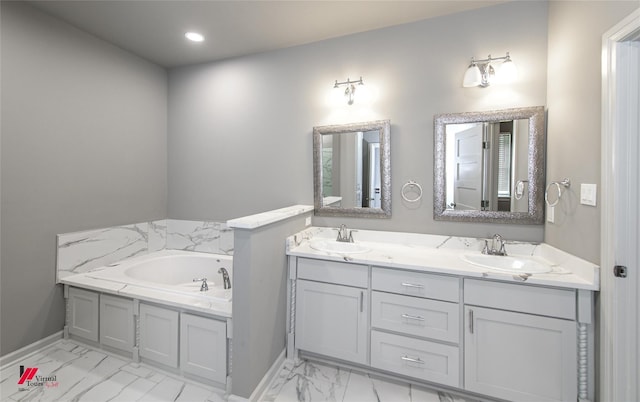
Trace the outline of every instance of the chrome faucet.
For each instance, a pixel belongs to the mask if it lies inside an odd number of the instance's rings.
[[[499,233],[493,236],[491,248],[489,246],[488,241],[489,240],[485,239],[485,243],[482,252],[482,254],[490,255],[507,256],[506,248],[505,247],[506,242]]]
[[[203,281],[200,289],[201,292],[207,291],[209,290],[207,282],[207,278],[202,278],[198,279],[193,279],[193,282]]]
[[[342,224],[338,230],[338,235],[336,241],[341,242],[348,242],[353,243],[354,241],[352,231],[348,230],[345,224]]]
[[[223,280],[223,288],[225,289],[229,289],[231,288],[231,284],[228,272],[225,267],[221,267],[220,269],[219,267],[218,273],[222,274]]]

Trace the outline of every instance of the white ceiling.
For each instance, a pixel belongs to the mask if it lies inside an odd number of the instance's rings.
[[[488,6],[505,2],[496,0],[490,1],[477,0],[467,1],[332,1],[328,0],[310,1],[274,1],[268,0],[250,1],[236,0],[232,1],[138,0],[96,0],[72,1],[49,0],[45,1],[29,1],[34,6],[83,30],[164,67],[173,67],[217,60],[294,46],[346,35]],[[194,30],[206,35],[205,43],[189,43],[183,36],[187,30]]]

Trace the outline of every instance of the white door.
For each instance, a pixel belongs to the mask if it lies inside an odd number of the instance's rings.
[[[455,209],[460,210],[481,210],[482,193],[483,139],[483,126],[480,124],[473,127],[455,134],[455,163],[454,186],[454,195]]]
[[[640,401],[640,298],[637,294],[640,290],[640,162],[640,116],[640,10],[638,10],[603,35],[602,174],[601,271],[601,340],[600,399],[604,401]],[[620,267],[617,276],[614,270],[616,266]]]
[[[308,351],[339,359],[363,364],[367,364],[367,337],[368,329],[367,325],[368,309],[367,293],[365,289],[302,280],[298,280],[296,286],[296,311],[295,348]]]

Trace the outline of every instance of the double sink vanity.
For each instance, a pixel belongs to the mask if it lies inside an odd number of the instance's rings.
[[[331,361],[407,381],[456,389],[479,396],[516,401],[553,401],[588,400],[593,391],[593,292],[598,289],[599,267],[546,245],[506,242],[507,256],[481,254],[485,240],[467,238],[388,232],[356,231],[354,242],[336,242],[336,229],[312,227],[287,239],[289,269],[288,356]]]
[[[599,267],[546,244],[505,242],[500,235],[485,239],[409,233],[366,231],[351,232],[343,225],[338,229],[311,227],[288,238],[288,357],[326,360],[405,381],[456,390],[476,398],[518,401],[585,401],[594,399],[594,295],[599,289]],[[433,220],[488,224],[540,225],[544,223],[545,191],[544,106],[434,116]],[[391,218],[390,120],[314,128],[314,195],[316,216],[359,218]],[[419,204],[424,189],[413,180],[399,188],[406,207]],[[450,229],[456,231],[466,229],[458,225]]]

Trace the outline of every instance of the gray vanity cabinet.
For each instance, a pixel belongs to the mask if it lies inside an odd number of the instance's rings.
[[[127,352],[131,352],[134,346],[134,332],[135,334],[134,322],[133,301],[130,299],[102,294],[100,297],[100,343]]]
[[[182,313],[180,319],[180,367],[184,372],[224,384],[226,382],[227,368],[227,330],[225,322],[185,313]]]
[[[298,351],[336,359],[422,383],[441,384],[497,399],[528,402],[551,402],[589,400],[594,391],[592,385],[592,343],[593,303],[592,292],[587,290],[517,283],[395,268],[363,265],[290,256],[289,275],[288,354],[296,357]]]
[[[534,287],[466,279],[465,284],[465,321],[464,344],[465,389],[482,394],[508,400],[514,400],[526,402],[577,401],[577,356],[576,339],[577,327],[575,319],[576,296],[573,290]]]
[[[139,307],[140,331],[140,356],[147,359],[163,364],[169,367],[178,368],[178,342],[179,320],[179,312],[176,311],[141,303]]]
[[[371,366],[380,369],[419,379],[457,387],[460,386],[459,330],[460,310],[459,299],[460,279],[455,277],[376,267],[372,267]]]
[[[296,348],[346,361],[363,364],[367,364],[368,348],[368,298],[367,294],[368,278],[368,267],[358,265],[299,259],[298,264],[296,290],[296,310],[295,314]]]
[[[94,342],[98,342],[99,336],[99,294],[94,292],[84,290],[75,288],[68,288],[68,316],[67,318],[69,334],[83,338]]]

